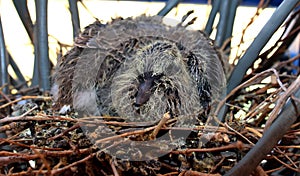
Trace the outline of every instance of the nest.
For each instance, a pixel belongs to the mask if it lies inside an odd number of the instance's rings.
[[[131,175],[182,175],[186,176],[193,175],[224,175],[247,156],[250,151],[254,149],[267,133],[270,128],[275,129],[274,137],[280,137],[280,141],[275,145],[270,141],[272,149],[251,175],[269,175],[273,174],[292,175],[299,171],[300,121],[295,119],[299,116],[299,88],[300,82],[299,67],[293,67],[292,62],[299,59],[299,55],[283,61],[276,59],[283,52],[284,42],[289,38],[281,38],[273,47],[258,57],[264,61],[258,67],[252,68],[252,72],[245,77],[243,83],[231,91],[225,99],[220,102],[215,114],[219,112],[223,105],[228,105],[228,110],[225,116],[225,122],[219,122],[213,126],[208,127],[214,131],[209,137],[206,132],[208,125],[198,124],[194,127],[179,127],[172,130],[185,131],[190,133],[187,139],[171,151],[161,156],[142,161],[133,161],[119,158],[112,155],[107,151],[125,141],[115,139],[138,140],[153,140],[162,131],[167,131],[173,129],[168,125],[175,122],[166,113],[158,124],[144,128],[132,130],[123,130],[133,126],[138,127],[142,124],[128,123],[124,122],[121,117],[96,116],[80,118],[77,112],[71,111],[63,115],[52,108],[52,98],[46,93],[34,88],[19,91],[14,94],[7,95],[0,91],[2,98],[0,102],[0,136],[0,174],[5,175]],[[97,130],[103,125],[112,126],[116,132],[99,137]],[[287,131],[282,134],[284,124],[273,126],[283,116],[293,120],[291,126],[287,126]],[[134,155],[144,155],[139,151],[131,151],[127,148],[116,151],[118,153],[130,152]],[[151,147],[160,150],[167,143],[154,143]],[[82,129],[83,125],[96,129],[91,134]],[[201,136],[209,140],[199,148]],[[264,148],[260,150],[265,153]],[[248,162],[249,166],[253,163]]]
[[[78,119],[76,112],[71,112],[67,115],[62,116],[52,110],[52,101],[50,97],[42,94],[36,87],[13,95],[2,95],[6,98],[1,99],[1,133],[6,133],[8,137],[0,139],[1,152],[0,153],[1,173],[7,175],[130,175],[209,175],[223,175],[242,159],[263,135],[267,128],[276,117],[278,113],[289,97],[299,106],[299,99],[291,96],[295,91],[295,87],[300,84],[299,77],[288,75],[281,75],[280,70],[292,60],[278,63],[277,67],[259,73],[252,77],[234,90],[231,94],[238,92],[238,96],[230,101],[231,111],[227,115],[226,123],[220,123],[212,137],[202,148],[198,148],[199,138],[203,133],[204,126],[200,125],[193,129],[179,129],[193,131],[184,145],[159,158],[146,161],[132,161],[115,158],[107,154],[104,150],[94,146],[85,135],[81,128],[80,124],[93,125],[100,125],[103,119],[107,119],[111,117],[90,117],[86,119]],[[277,171],[288,173],[298,172],[297,165],[299,165],[299,128],[300,122],[296,121],[284,135],[280,141],[257,168],[253,175],[271,174]],[[157,127],[131,132],[123,133],[122,137],[143,135]],[[108,136],[98,141],[102,143],[113,142],[114,136]],[[247,115],[241,119],[235,117],[241,110]],[[267,84],[261,81],[270,76],[275,79]],[[164,125],[159,129],[165,129]],[[117,125],[122,126],[120,121]]]

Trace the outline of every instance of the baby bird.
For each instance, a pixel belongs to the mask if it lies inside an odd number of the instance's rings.
[[[144,15],[134,18],[116,19],[109,23],[103,24],[98,21],[88,26],[75,40],[75,46],[64,56],[58,62],[53,78],[53,91],[55,103],[55,107],[60,108],[65,105],[69,105],[78,111],[91,115],[104,115],[124,117],[129,122],[157,121],[168,111],[172,117],[187,118],[191,116],[198,116],[202,113],[208,114],[212,105],[220,96],[225,85],[225,76],[222,66],[220,55],[214,46],[212,41],[200,31],[188,30],[180,23],[176,26],[170,26],[163,23],[161,17],[155,16],[150,17]]]

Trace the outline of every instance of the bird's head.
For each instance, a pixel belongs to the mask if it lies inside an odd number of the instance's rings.
[[[160,79],[163,75],[164,74],[155,74],[152,72],[147,72],[143,74],[138,76],[138,86],[137,91],[135,97],[135,104],[133,104],[137,107],[139,107],[148,101],[150,97],[154,92]]]
[[[167,41],[157,41],[143,47],[131,58],[127,59],[123,65],[118,70],[114,78],[111,86],[112,90],[111,93],[113,105],[120,116],[128,117],[132,117],[132,119],[137,120],[137,117],[141,117],[141,121],[145,117],[156,120],[162,117],[164,113],[169,112],[175,115],[195,113],[200,106],[199,99],[197,92],[197,87],[195,83],[191,78],[187,69],[186,63],[184,62],[179,50],[175,44]]]

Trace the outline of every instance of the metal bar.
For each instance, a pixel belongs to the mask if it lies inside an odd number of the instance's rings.
[[[271,37],[273,34],[284,21],[289,14],[300,0],[291,1],[287,0],[286,0],[282,2],[282,3],[276,10],[260,32],[259,33],[245,53],[239,61],[238,63],[231,74],[231,75],[227,84],[227,94],[233,90],[234,88],[240,84],[249,67],[253,64],[262,49]],[[218,119],[223,122],[228,108],[225,104],[221,109],[218,115]]]
[[[32,21],[30,15],[27,5],[27,0],[13,0],[14,5],[24,26],[27,32],[27,33],[33,43],[34,31],[34,26]]]
[[[220,9],[220,17],[217,29],[216,39],[215,40],[215,45],[219,47],[221,47],[225,39],[226,31],[228,24],[228,18],[231,4],[231,0],[224,0],[221,2]]]
[[[8,63],[8,59],[5,44],[2,25],[1,18],[1,14],[0,16],[0,85],[4,85],[5,83],[9,83],[9,77],[7,69]],[[8,87],[7,86],[2,89],[3,93],[7,94],[9,91]],[[5,133],[6,132],[0,133],[0,138],[5,138],[7,137]],[[0,124],[0,128],[2,125],[3,124]],[[1,149],[3,149],[2,147]]]
[[[212,7],[212,9],[209,15],[209,17],[206,25],[205,28],[204,32],[209,35],[211,34],[213,25],[216,15],[218,12],[220,7],[221,1],[222,0],[213,0]]]
[[[234,69],[229,80],[227,90],[229,92],[235,88],[236,86],[240,84],[249,67],[251,67],[257,58],[257,57],[262,49],[266,44],[272,36],[274,33],[284,21],[290,13],[300,0],[296,0],[292,1],[288,0],[284,0],[280,6],[278,7],[269,20],[264,26],[252,43],[240,60]]]
[[[0,84],[1,86],[7,83],[9,84],[9,77],[7,67],[8,69],[8,57],[6,49],[4,37],[2,25],[1,19],[1,15],[0,18],[0,73],[1,77],[0,80]],[[9,92],[9,88],[6,86],[5,86],[2,91],[6,94],[10,93]]]
[[[72,22],[73,30],[73,38],[75,39],[78,35],[80,32],[80,22],[78,8],[77,1],[79,0],[69,0],[69,7],[70,7],[69,9],[71,13]]]
[[[232,34],[234,22],[236,14],[237,8],[240,2],[240,0],[231,0],[231,3],[229,8],[227,26],[224,40],[226,40],[232,37]],[[232,42],[229,42],[225,48],[230,47],[230,43]]]
[[[259,2],[261,1],[259,0],[242,0],[241,3],[241,5],[246,6],[251,6],[256,7]],[[186,3],[199,4],[207,4],[208,2],[208,0],[185,0],[182,2]],[[270,0],[269,7],[275,7],[280,5],[280,3],[284,0]],[[147,2],[166,2],[166,0],[126,0],[128,1],[132,1]]]
[[[35,51],[34,60],[34,67],[33,74],[31,82],[31,87],[38,86],[39,84],[40,77],[39,74],[40,76],[39,71],[39,67],[38,52],[39,49],[38,48],[39,46],[37,42],[36,35],[37,37],[37,33],[36,30],[37,30],[35,27],[34,37],[35,41],[34,39],[34,53]]]
[[[284,35],[287,36],[281,43],[280,45],[273,55],[274,56],[269,59],[264,59],[260,65],[262,66],[258,68],[254,71],[257,73],[270,68],[273,66],[274,62],[278,61],[287,53],[282,53],[283,50],[290,47],[290,45],[295,41],[293,40],[297,40],[297,36],[299,33],[300,32],[296,32],[292,34],[288,34],[292,31],[295,31],[300,25],[300,9],[299,9],[291,15],[292,21],[288,20],[288,21],[285,25],[287,26],[285,30]],[[247,79],[247,77],[243,78],[246,79]],[[264,55],[266,54],[262,54],[260,55]]]
[[[170,12],[173,8],[177,6],[180,1],[181,0],[168,0],[166,3],[166,4],[162,10],[157,14],[160,16],[164,16]]]
[[[38,65],[39,79],[40,87],[44,90],[42,91],[46,91],[50,90],[50,63],[49,59],[48,42],[47,18],[47,0],[37,0],[35,1],[36,5],[37,19],[36,26],[37,31],[36,29],[37,45],[39,46],[35,48],[36,50]]]

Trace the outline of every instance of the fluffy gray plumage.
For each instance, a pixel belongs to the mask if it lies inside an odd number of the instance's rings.
[[[213,45],[212,41],[199,31],[188,30],[180,25],[173,27],[163,24],[160,17],[153,17],[141,16],[136,18],[117,19],[108,24],[102,24],[98,21],[87,27],[75,42],[75,47],[59,60],[54,77],[54,83],[58,90],[55,97],[56,107],[61,107],[65,105],[70,105],[77,110],[91,114],[117,116],[125,117],[129,121],[157,121],[168,111],[173,116],[181,118],[189,118],[189,116],[197,116],[203,111],[208,112],[213,101],[218,99],[225,84],[225,78],[219,54]]]

